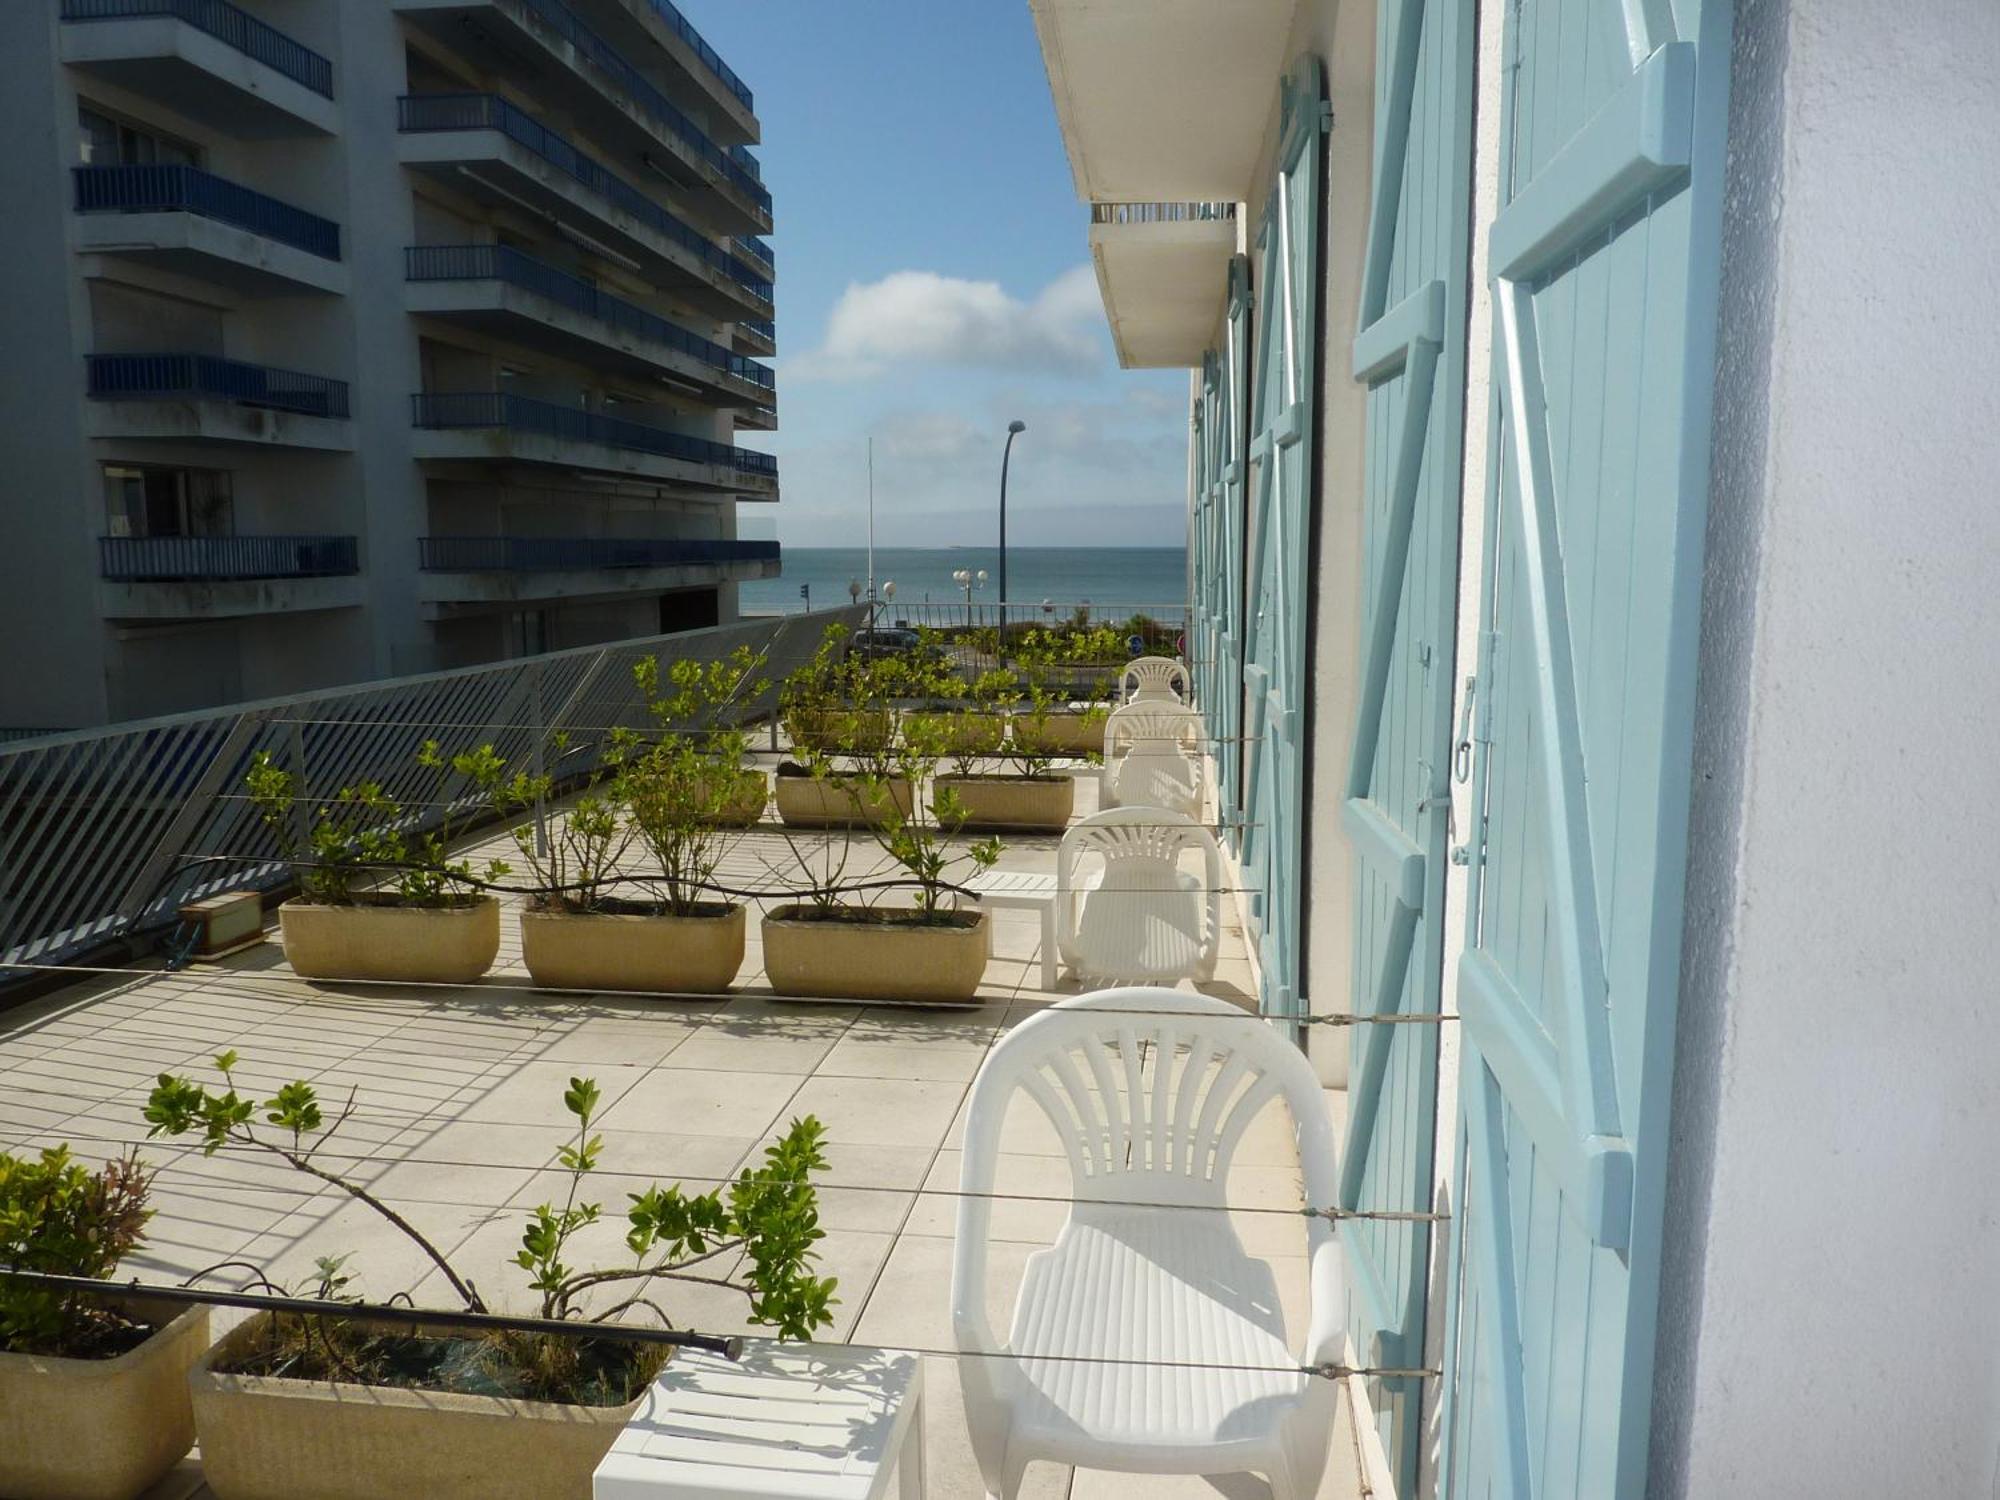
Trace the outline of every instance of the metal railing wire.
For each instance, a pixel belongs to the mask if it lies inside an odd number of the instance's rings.
[[[412,282],[491,280],[509,284],[608,325],[682,353],[719,372],[768,391],[776,388],[773,368],[740,355],[626,299],[611,294],[551,264],[503,244],[477,244],[412,246],[406,249],[406,279]]]
[[[87,355],[88,393],[95,400],[123,400],[204,398],[322,418],[345,420],[350,416],[349,386],[336,379],[196,353]]]
[[[185,902],[232,889],[282,890],[291,876],[253,804],[235,797],[257,752],[265,751],[296,776],[306,802],[368,780],[414,808],[437,796],[438,778],[415,764],[422,744],[440,738],[448,751],[490,742],[509,763],[573,779],[597,769],[605,734],[574,726],[646,727],[647,719],[630,670],[642,657],[716,659],[743,645],[764,656],[768,689],[744,709],[753,719],[775,711],[778,681],[811,657],[829,623],[856,624],[865,612],[852,607],[551,653],[543,656],[300,695],[0,745],[0,964],[58,964],[114,942],[166,931]],[[456,722],[489,726],[463,744],[438,727]],[[411,814],[419,828],[443,819],[449,806]],[[572,737],[558,754],[557,735]]]
[[[165,17],[180,20],[326,98],[334,98],[331,61],[225,0],[62,0],[60,16],[64,22],[86,22]]]
[[[176,164],[123,164],[75,167],[76,210],[85,213],[114,212],[188,212],[256,234],[333,261],[341,258],[339,224],[199,168]]]
[[[767,258],[763,269],[730,252],[675,216],[653,198],[608,169],[570,142],[503,98],[483,92],[407,95],[399,100],[399,128],[403,133],[420,134],[493,128],[691,254],[766,305],[774,299],[772,275]]]

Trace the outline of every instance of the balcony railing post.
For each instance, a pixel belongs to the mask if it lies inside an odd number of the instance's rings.
[[[538,858],[545,858],[548,852],[547,809],[542,789],[547,772],[545,749],[547,731],[544,698],[544,683],[545,663],[538,659],[530,665],[529,710],[531,730],[531,765],[537,788],[534,810],[534,839]]]

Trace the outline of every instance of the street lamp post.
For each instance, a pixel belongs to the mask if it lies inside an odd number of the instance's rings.
[[[1006,645],[1008,593],[1007,572],[1006,503],[1008,471],[1012,443],[1017,436],[1026,430],[1026,423],[1018,419],[1009,423],[1003,453],[999,505],[998,593],[1001,656],[1005,657]]]
[[[985,570],[976,570],[958,569],[953,572],[952,577],[955,583],[964,588],[966,594],[968,631],[974,628],[973,603],[972,597],[975,588],[983,587],[989,577]]]

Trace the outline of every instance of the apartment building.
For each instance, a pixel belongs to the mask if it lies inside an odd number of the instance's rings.
[[[0,626],[15,647],[0,697],[0,728],[71,728],[716,623],[734,618],[736,583],[778,571],[777,544],[737,539],[736,505],[777,500],[776,461],[739,437],[773,427],[771,203],[750,148],[760,138],[752,92],[668,0],[24,0],[0,8],[6,287],[0,291],[0,521],[8,538]]]

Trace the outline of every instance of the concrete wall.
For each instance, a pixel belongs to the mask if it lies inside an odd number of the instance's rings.
[[[1999,323],[2000,105],[1990,66],[2000,51],[2000,12],[1987,0],[1884,7],[1863,0],[1742,0],[1738,7],[1725,275],[1694,806],[1651,1492],[1662,1497],[1993,1494],[2000,1455],[2000,1183],[1991,1158],[2000,1123],[1991,944],[2000,887],[1991,803],[1993,741],[2000,730],[2000,509],[1992,500],[2000,453]]]

